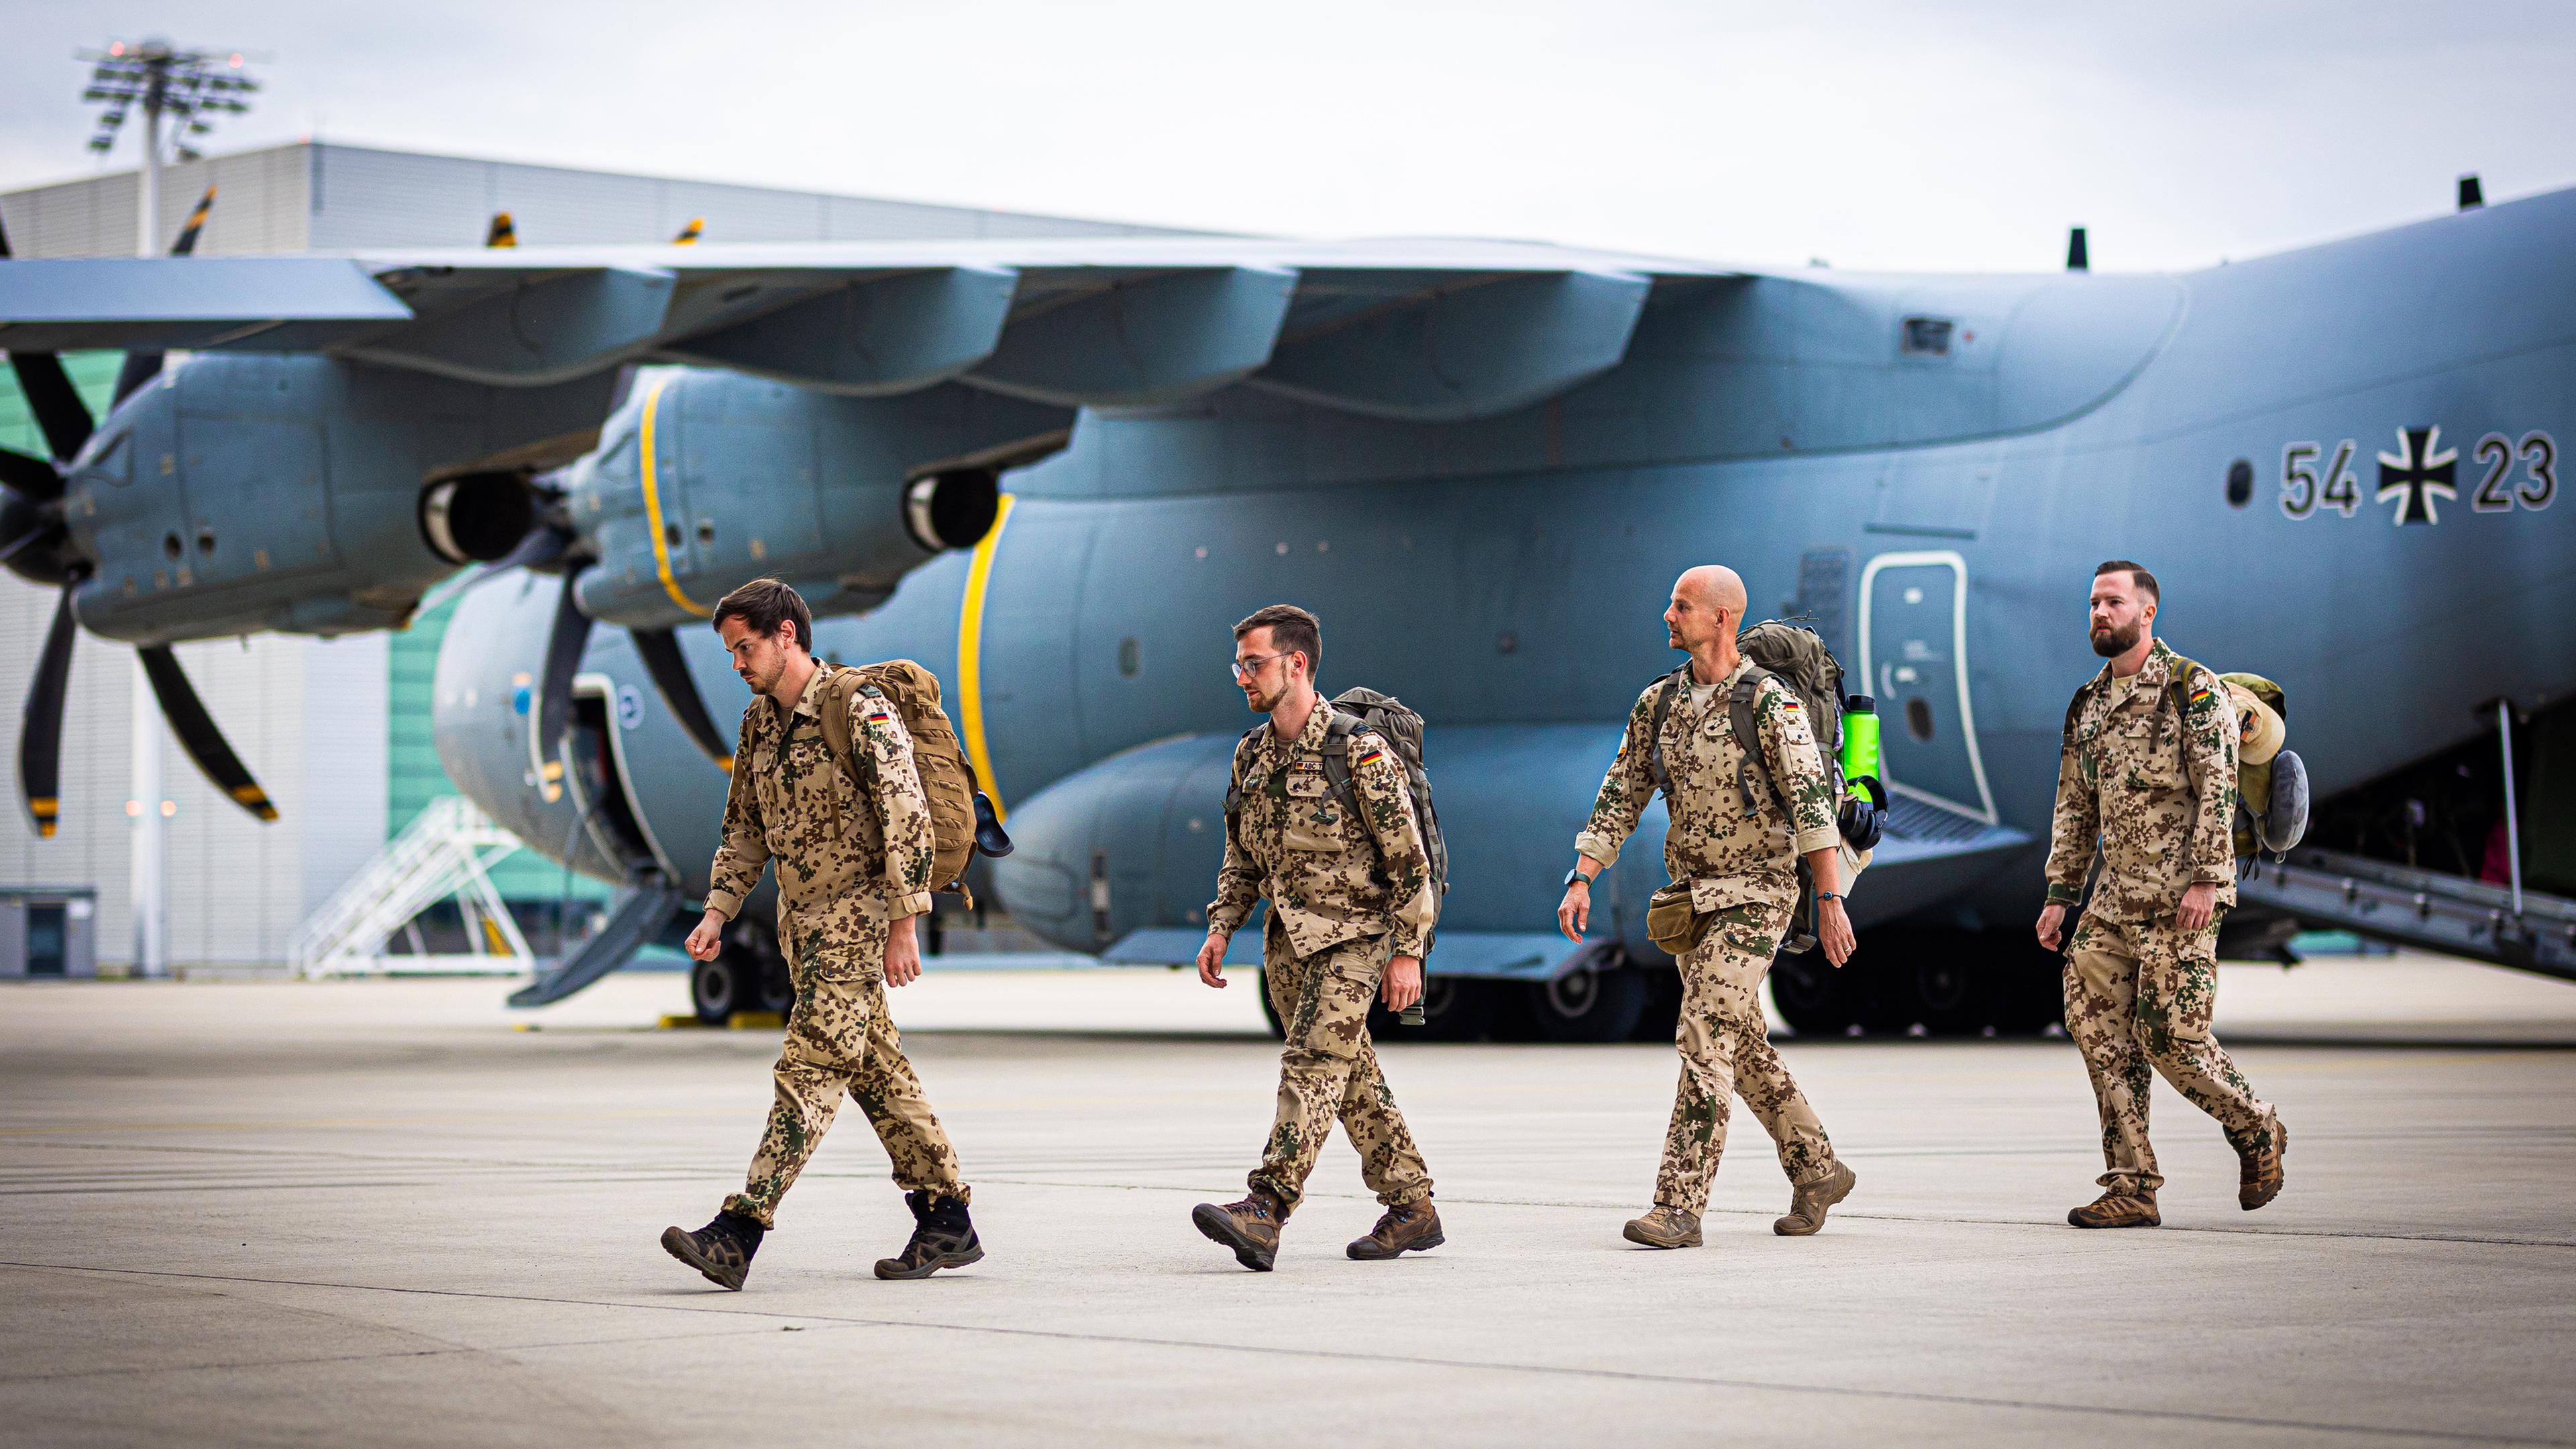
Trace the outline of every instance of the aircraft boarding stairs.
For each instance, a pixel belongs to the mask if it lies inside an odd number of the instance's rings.
[[[2241,903],[2271,907],[2291,915],[2311,929],[2341,929],[2378,939],[2576,981],[2576,900],[2304,846],[2293,849],[2279,862],[2257,858],[2246,866],[2238,887]]]
[[[314,977],[373,974],[475,973],[514,974],[532,969],[535,958],[489,877],[490,868],[522,847],[519,839],[490,820],[472,802],[460,797],[442,797],[433,801],[373,859],[298,927],[289,947],[289,961],[299,976]],[[414,920],[426,909],[451,896],[457,901],[471,950],[462,954],[424,951]],[[385,949],[396,933],[408,933],[413,951],[397,954]]]

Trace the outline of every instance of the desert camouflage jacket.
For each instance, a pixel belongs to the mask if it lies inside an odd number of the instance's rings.
[[[2236,903],[2235,873],[2229,828],[2238,782],[2238,735],[2227,691],[2211,671],[2198,668],[2187,682],[2179,714],[2171,700],[2170,682],[2179,658],[2159,639],[2124,696],[2114,700],[2109,665],[2077,694],[2074,726],[2062,750],[2046,879],[2048,900],[2072,904],[2080,898],[2098,839],[2106,867],[2093,906],[2122,919],[2146,919],[2175,912],[2185,890],[2195,882],[2213,882],[2220,907]]]
[[[792,952],[847,936],[857,916],[877,920],[929,911],[934,849],[933,827],[906,730],[892,704],[863,691],[850,695],[852,745],[860,775],[871,783],[864,794],[830,756],[817,711],[830,666],[818,666],[793,711],[783,711],[766,695],[754,698],[743,718],[723,823],[723,841],[713,861],[707,907],[732,918],[757,883],[763,865],[775,859],[779,881],[781,937]]]
[[[1690,688],[1679,690],[1662,732],[1663,759],[1671,787],[1665,865],[1670,879],[1692,884],[1695,909],[1706,913],[1754,901],[1785,904],[1795,899],[1797,857],[1840,844],[1831,781],[1796,693],[1775,677],[1760,685],[1753,707],[1759,748],[1751,778],[1754,810],[1748,815],[1737,777],[1746,746],[1735,738],[1727,699],[1736,679],[1753,664],[1744,659],[1699,702]],[[1587,828],[1577,836],[1576,850],[1606,866],[1613,863],[1657,789],[1650,764],[1652,712],[1665,683],[1661,677],[1643,691],[1632,709],[1620,748],[1602,782]]]
[[[1303,957],[1352,939],[1390,933],[1392,954],[1422,956],[1436,919],[1438,901],[1402,766],[1381,736],[1364,730],[1348,739],[1348,761],[1359,810],[1348,811],[1326,776],[1322,752],[1332,707],[1320,699],[1298,738],[1282,743],[1267,725],[1250,734],[1234,753],[1233,780],[1242,797],[1241,813],[1230,823],[1216,897],[1206,908],[1211,929],[1230,934],[1241,926],[1259,899],[1268,897],[1294,951]]]

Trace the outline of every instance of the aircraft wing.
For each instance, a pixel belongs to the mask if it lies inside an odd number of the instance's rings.
[[[0,347],[13,352],[145,345],[327,353],[493,385],[546,385],[639,361],[720,366],[847,395],[893,395],[952,381],[1062,406],[1150,406],[1179,402],[1239,381],[1321,406],[1400,420],[1443,421],[1504,413],[1566,389],[1619,363],[1653,291],[1742,273],[1706,264],[1528,243],[1438,240],[1328,242],[1186,237],[413,250],[290,257],[20,261],[0,263]]]

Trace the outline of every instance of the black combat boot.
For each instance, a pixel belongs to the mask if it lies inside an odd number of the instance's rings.
[[[916,1228],[900,1256],[876,1261],[874,1274],[881,1279],[923,1280],[942,1268],[962,1267],[979,1261],[984,1255],[965,1202],[948,1196],[934,1197],[927,1190],[906,1193],[905,1200],[916,1218]]]
[[[757,1221],[730,1211],[722,1211],[704,1228],[691,1233],[676,1226],[667,1228],[660,1242],[671,1255],[698,1270],[708,1280],[728,1290],[739,1291],[766,1231]]]

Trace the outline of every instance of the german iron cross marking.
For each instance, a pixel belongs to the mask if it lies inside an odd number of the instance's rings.
[[[2376,501],[2400,500],[2395,523],[2401,526],[2420,523],[2433,526],[2438,520],[2431,495],[2456,500],[2455,476],[2456,448],[2432,452],[2439,439],[2439,425],[2427,429],[2399,428],[2403,457],[2381,452]]]

